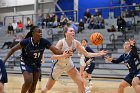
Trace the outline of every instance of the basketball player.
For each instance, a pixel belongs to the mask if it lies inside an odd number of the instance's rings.
[[[78,52],[78,54],[80,57],[80,73],[82,77],[83,75],[84,69],[86,65],[85,60],[84,62],[85,58],[85,57],[82,53]],[[83,47],[84,49],[84,46]]]
[[[124,64],[128,67],[129,71],[129,73],[120,84],[118,89],[118,93],[124,93],[124,88],[125,88],[132,85],[136,93],[140,93],[140,61],[139,56],[137,52],[137,48],[135,46],[135,41],[134,39],[130,39],[130,40],[125,42],[123,46],[124,48],[124,52],[119,58],[115,60],[109,57],[106,57],[106,60],[113,63],[117,63],[124,62]]]
[[[8,79],[7,78],[7,72],[6,71],[4,62],[0,59],[0,93],[4,93],[4,83],[7,83]]]
[[[95,58],[94,57],[88,58],[90,57],[85,57],[84,63],[85,61],[86,65],[84,69],[83,76],[85,86],[87,86],[86,88],[86,92],[87,90],[89,93],[90,89],[89,91],[90,88],[90,86],[92,83],[91,84],[92,73],[95,67],[95,63],[93,63],[93,61]],[[89,52],[94,53],[94,52],[88,45],[88,41],[85,39],[83,39],[82,42],[82,44],[87,52]],[[89,82],[86,82],[86,78],[88,81]]]
[[[20,64],[24,79],[24,83],[22,87],[21,93],[35,93],[36,85],[38,81],[40,74],[40,69],[42,56],[45,49],[49,49],[55,54],[63,54],[63,52],[59,50],[55,47],[46,39],[42,38],[42,31],[38,28],[40,27],[34,26],[31,29],[32,37],[27,38],[23,40],[10,50],[4,59],[4,61],[5,63],[7,59],[16,51],[20,49],[22,49],[22,53],[21,55],[22,59],[21,60],[21,64]]]
[[[49,79],[45,87],[41,92],[41,93],[45,93],[52,88],[56,81],[60,77],[63,72],[66,72],[71,79],[77,84],[78,88],[78,93],[85,93],[85,89],[84,85],[83,80],[79,72],[74,65],[72,59],[71,61],[71,57],[65,58],[60,55],[54,55],[51,57],[53,60],[57,60],[54,64],[52,68],[52,71]],[[74,39],[75,33],[73,28],[71,27],[67,27],[65,31],[64,32],[64,36],[66,37],[58,41],[58,43],[56,45],[57,48],[62,50],[65,51],[69,50],[70,51],[71,49],[71,52],[76,50],[76,49],[82,53],[86,56],[91,57],[96,57],[104,55],[108,54],[106,53],[108,52],[103,50],[98,53],[88,53],[82,46],[80,42]]]

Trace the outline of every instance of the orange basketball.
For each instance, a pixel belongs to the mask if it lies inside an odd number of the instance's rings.
[[[93,33],[90,37],[90,40],[92,44],[98,46],[102,44],[104,39],[102,34],[97,32]]]

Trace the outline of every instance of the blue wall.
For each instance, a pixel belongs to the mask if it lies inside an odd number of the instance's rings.
[[[116,6],[120,4],[120,0],[112,0],[112,4],[111,5],[110,0],[79,0],[79,18],[83,18],[85,10],[88,8],[92,8],[105,7]],[[107,13],[111,10],[105,9],[102,11],[101,11],[104,18],[108,18],[108,14],[110,13]],[[94,11],[93,10],[89,11],[93,14],[94,14]],[[117,11],[119,10],[115,10],[113,11]],[[114,13],[118,13],[120,12],[116,12]]]
[[[74,1],[75,0],[58,0],[57,4],[60,6],[63,11],[72,10],[74,10],[74,3],[73,5]],[[73,16],[73,12],[66,12],[65,15],[66,13],[67,17],[72,18]],[[59,10],[56,6],[56,11],[60,11]],[[59,13],[58,15],[60,15]]]
[[[88,7],[89,8],[93,8],[104,7],[119,6],[121,2],[119,1],[121,0],[112,0],[112,2],[111,4],[110,2],[111,0],[79,0],[79,6],[78,11],[79,9],[78,18],[78,19],[83,18],[84,14],[84,13]],[[63,10],[73,10],[74,8],[74,0],[58,0],[58,4],[62,9]],[[101,11],[104,18],[108,18],[109,12],[109,11],[113,11],[115,16],[116,17],[120,15],[121,13],[120,14],[120,9],[118,8],[119,9],[115,9],[109,10],[110,9],[105,9]],[[128,4],[130,5],[135,2],[135,3],[140,4],[140,0],[126,0],[126,5]],[[65,13],[70,16],[74,14],[71,12],[69,13]],[[93,9],[91,9],[91,10],[90,11],[93,15],[94,13]],[[58,11],[57,7],[56,10],[57,11]]]
[[[126,0],[126,2],[128,5],[132,5],[132,3],[140,4],[140,0]]]

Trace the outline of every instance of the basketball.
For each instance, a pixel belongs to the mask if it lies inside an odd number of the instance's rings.
[[[98,46],[102,44],[104,39],[102,34],[97,32],[93,33],[90,37],[90,40],[93,45]]]

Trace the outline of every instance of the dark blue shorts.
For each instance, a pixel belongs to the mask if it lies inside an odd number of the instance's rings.
[[[131,85],[132,85],[132,81],[134,77],[138,77],[140,80],[140,70],[138,71],[137,71],[133,73],[130,73],[123,79],[130,84]]]
[[[22,74],[25,70],[26,71],[30,73],[36,72],[40,72],[41,71],[40,67],[38,67],[35,65],[30,65],[26,64],[23,62],[21,62],[20,65],[20,67],[22,71]]]
[[[92,74],[93,71],[95,67],[95,63],[90,63],[92,64],[86,65],[85,70],[88,74]]]
[[[8,82],[7,73],[5,67],[5,65],[1,59],[0,60],[0,82],[3,83],[3,84]]]

